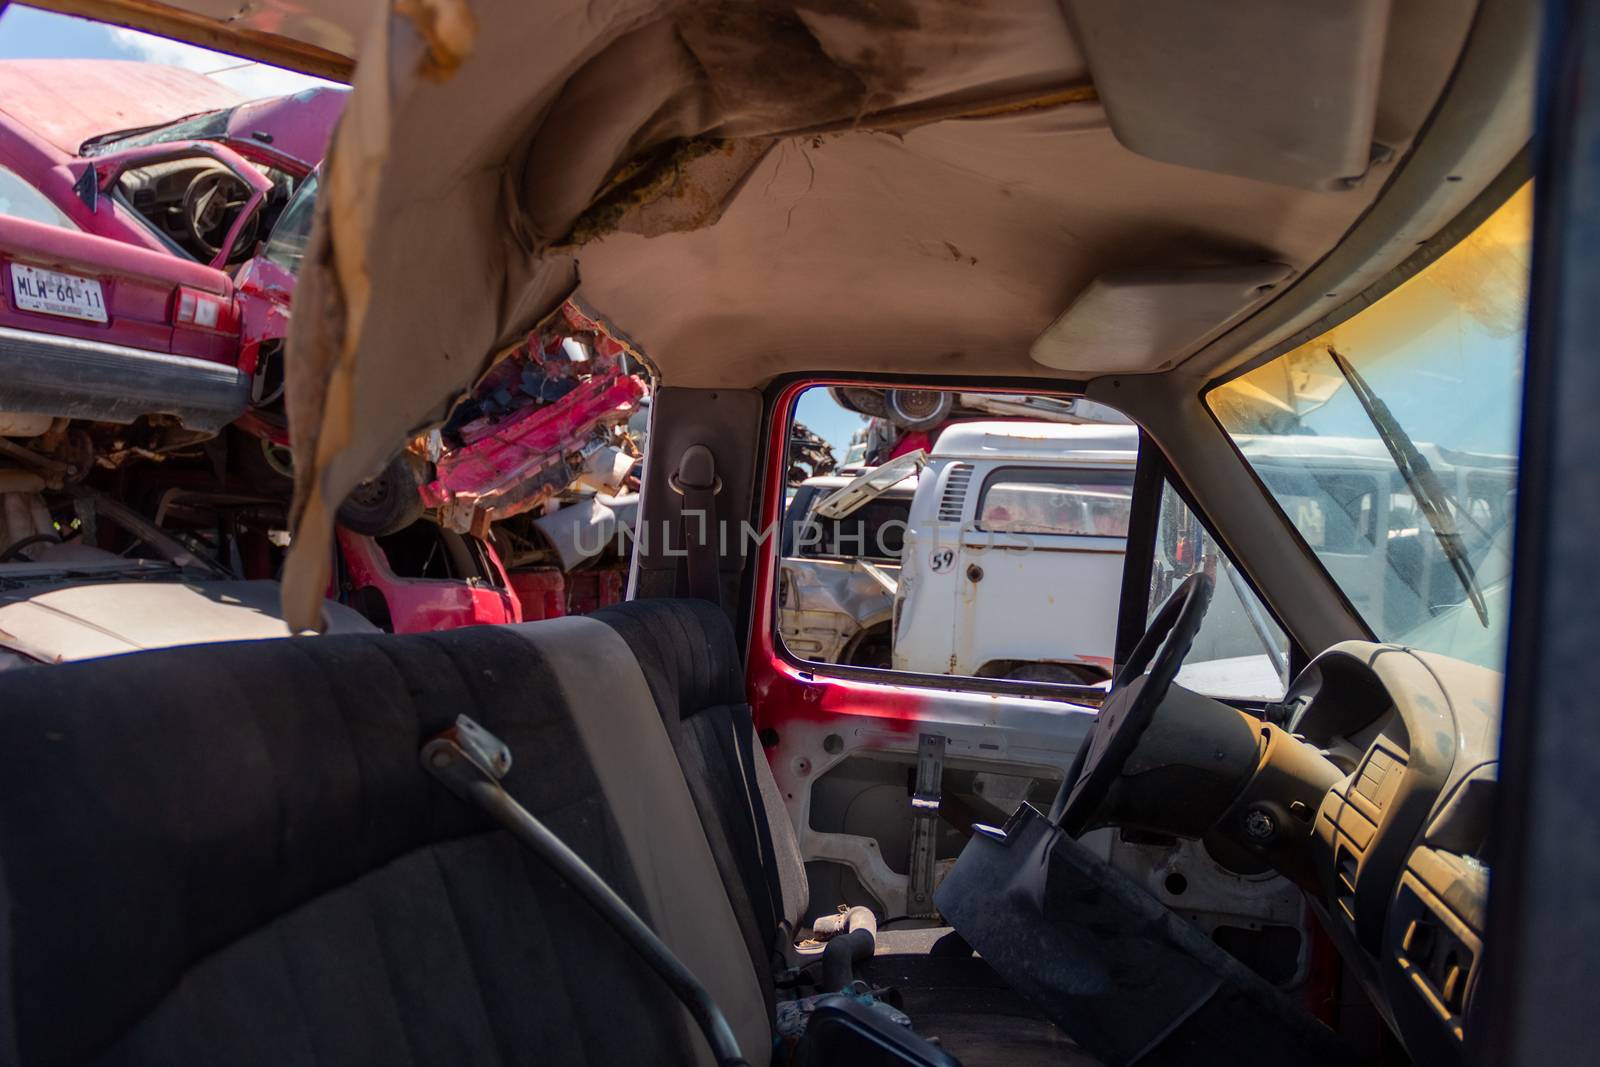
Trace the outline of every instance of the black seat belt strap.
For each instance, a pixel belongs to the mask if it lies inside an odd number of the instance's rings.
[[[684,450],[676,472],[669,477],[669,486],[680,495],[680,525],[687,561],[689,596],[721,605],[720,591],[717,516],[715,499],[723,484],[716,473],[714,456],[705,445],[695,444]]]
[[[734,706],[731,711],[735,745],[739,760],[739,766],[757,839],[772,916],[782,935],[782,944],[790,943],[782,884],[770,820],[773,814],[767,812],[757,780],[754,761],[757,757],[751,708],[747,704]],[[787,812],[778,812],[779,817],[787,818]]]

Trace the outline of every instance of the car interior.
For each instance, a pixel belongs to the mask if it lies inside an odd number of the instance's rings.
[[[210,262],[221,250],[238,212],[244,207],[252,191],[227,168],[203,157],[163,162],[125,171],[119,178],[112,195],[146,221],[159,235],[199,262]],[[248,220],[235,241],[235,252],[229,263],[247,256],[263,232],[264,211],[258,211]],[[270,173],[276,194],[270,198],[278,211],[287,200],[288,178]]]
[[[1586,173],[1543,170],[1534,128],[1542,13],[1516,0],[1361,0],[1320,6],[1076,0],[590,4],[493,0],[248,11],[192,0],[172,8],[111,0],[92,6],[154,31],[226,33],[240,53],[354,80],[320,183],[285,359],[296,490],[283,606],[295,629],[316,629],[338,504],[407,440],[436,426],[494,363],[569,299],[656,374],[627,601],[581,617],[425,634],[364,633],[168,649],[0,676],[0,886],[5,896],[0,1060],[13,1063],[463,1063],[968,1064],[1409,1063],[1536,1062],[1570,1033],[1510,1038],[1511,911],[1492,875],[1534,854],[1505,834],[1533,787],[1502,773],[1502,706],[1538,693],[1517,661],[1537,622],[1521,600],[1525,468],[1537,375],[1524,369],[1524,329],[1540,315],[1546,210]],[[815,470],[800,398],[817,391],[903,403],[908,428],[982,396],[1020,411],[1112,410],[1138,429],[1114,598],[1051,588],[1053,610],[1106,615],[1106,677],[895,670],[886,649],[824,663],[782,631],[792,498]],[[963,567],[952,613],[970,610],[1012,558],[1003,549]],[[936,489],[963,531],[990,487],[943,471]],[[1238,689],[1217,668],[1264,663],[1267,689]],[[404,547],[453,575],[465,557],[432,543]],[[926,551],[914,516],[893,554]]]

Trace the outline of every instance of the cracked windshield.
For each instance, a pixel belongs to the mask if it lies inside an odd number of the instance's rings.
[[[1365,310],[1305,344],[1209,392],[1207,401],[1287,517],[1376,636],[1500,669],[1507,621],[1532,213],[1532,186],[1527,185],[1436,261]]]

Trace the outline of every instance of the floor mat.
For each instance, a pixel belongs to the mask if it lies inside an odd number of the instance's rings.
[[[1064,1064],[1073,1067],[1099,1067],[1099,1061],[1076,1046],[1067,1035],[1004,982],[985,961],[976,957],[954,958],[926,954],[936,940],[950,932],[948,927],[879,932],[879,955],[861,965],[860,975],[873,985],[891,986],[899,991],[906,1011],[918,1032],[936,1040],[967,1067],[1032,1067],[1044,1064]]]

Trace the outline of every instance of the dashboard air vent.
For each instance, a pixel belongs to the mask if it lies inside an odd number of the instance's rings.
[[[958,523],[962,521],[965,497],[973,475],[973,467],[969,464],[953,464],[949,471],[937,513],[938,522]]]

